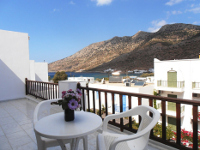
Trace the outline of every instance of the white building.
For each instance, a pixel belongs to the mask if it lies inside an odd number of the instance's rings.
[[[33,60],[29,61],[29,37],[27,33],[23,33],[15,32],[10,31],[0,30],[0,96],[0,101],[3,100],[7,100],[12,99],[21,98],[25,97],[25,78],[28,78],[30,80],[34,80],[47,82],[48,80],[48,64],[46,63],[37,63]]]
[[[95,79],[94,81],[94,77],[68,77],[68,80],[71,81],[84,81],[88,83],[94,83]]]
[[[200,59],[189,59],[175,60],[171,60],[161,61],[157,59],[154,59],[154,77],[155,89],[159,91],[160,95],[161,96],[177,98],[196,100],[200,100],[200,69],[198,69],[200,65]],[[181,128],[183,128],[189,131],[193,130],[192,129],[192,106],[190,105],[181,105]],[[167,123],[172,126],[176,124],[176,108],[176,104],[174,103],[167,103]],[[159,108],[160,104],[158,104]],[[200,123],[199,126],[200,128]]]

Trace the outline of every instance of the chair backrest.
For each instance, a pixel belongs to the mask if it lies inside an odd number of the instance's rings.
[[[40,119],[51,114],[52,112],[53,111],[57,112],[55,111],[57,110],[52,108],[58,108],[58,110],[60,109],[61,111],[62,107],[58,105],[53,104],[55,105],[50,104],[53,102],[56,102],[60,99],[51,99],[53,100],[48,100],[42,101],[39,103],[38,104],[35,109],[34,112],[34,118],[33,116],[34,126],[36,122]]]
[[[141,137],[140,137],[137,139],[135,139],[136,143],[140,143],[142,142],[141,146],[138,146],[139,150],[141,147],[141,149],[145,149],[147,147],[150,133],[151,130],[156,124],[160,118],[160,112],[158,111],[154,108],[149,106],[141,105],[137,107],[136,107],[131,110],[130,109],[130,114],[132,111],[132,115],[137,115],[141,116],[141,122],[137,132],[137,134],[142,133],[146,133]],[[132,145],[131,141],[128,141],[129,145]],[[150,113],[151,112],[153,116],[151,118]]]
[[[145,106],[141,105],[143,106],[138,106],[138,108],[136,108],[137,111],[141,117],[141,121],[140,125],[138,129],[138,133],[139,132],[144,129],[148,127],[149,129],[150,127],[150,130],[154,127],[160,118],[160,112],[153,108],[154,107]],[[150,114],[150,111],[153,115],[152,117],[148,114]]]
[[[122,142],[118,145],[119,147],[121,146],[123,147],[123,141],[126,141],[129,146],[130,147],[134,147],[139,150],[140,149],[142,150],[147,148],[150,132],[151,130],[156,124],[160,118],[160,112],[153,108],[153,107],[143,105],[139,105],[141,106],[138,106],[125,112],[118,114],[111,115],[104,119],[106,122],[110,119],[126,117],[131,116],[137,116],[135,115],[141,116],[141,121],[140,125],[136,134],[129,135],[122,137],[124,138],[115,139],[112,144],[111,143],[110,149],[115,149],[116,144],[120,143],[118,142]],[[153,115],[152,117],[149,115],[150,111]],[[105,129],[104,125],[103,127],[103,131]],[[135,143],[139,143],[141,144],[136,144],[135,146]]]

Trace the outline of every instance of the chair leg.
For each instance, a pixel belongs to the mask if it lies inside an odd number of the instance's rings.
[[[36,133],[35,134],[36,137],[38,150],[46,150],[45,143],[42,141],[40,136]]]

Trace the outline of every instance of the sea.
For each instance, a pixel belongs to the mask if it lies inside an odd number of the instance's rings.
[[[67,72],[65,73],[69,76],[67,77],[94,77],[94,79],[98,79],[97,78],[101,79],[109,76],[108,75],[107,73],[92,72]],[[129,73],[127,74],[120,74],[120,76],[139,76],[140,74]],[[51,80],[53,78],[56,72],[50,72],[49,71],[48,76],[50,76]]]

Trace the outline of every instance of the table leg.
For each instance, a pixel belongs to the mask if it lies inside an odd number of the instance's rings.
[[[76,138],[75,147],[74,145],[74,150],[78,150],[78,149],[80,138]]]
[[[72,141],[71,148],[71,150],[75,150],[76,149],[76,145],[77,139],[75,137]]]
[[[62,150],[67,150],[66,146],[65,145],[62,140],[57,139],[58,142]]]
[[[83,140],[84,150],[88,150],[88,140],[87,136],[88,135],[84,136]]]
[[[76,141],[74,150],[78,150],[79,142],[82,138],[83,140],[83,142],[84,150],[88,150],[88,143],[87,134],[86,136],[77,138]]]

